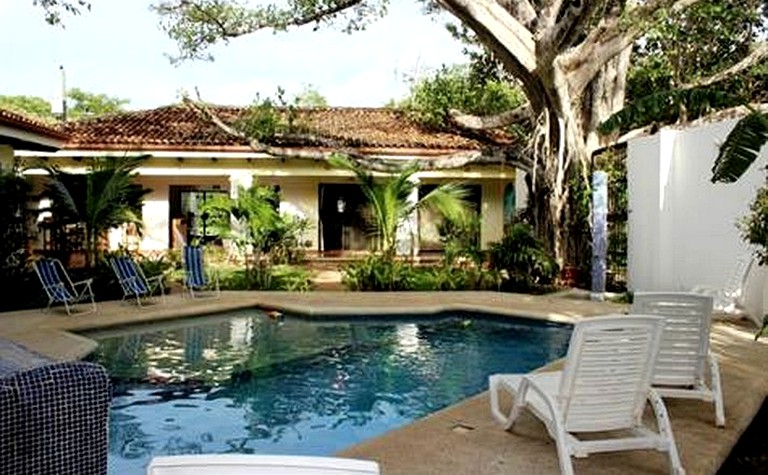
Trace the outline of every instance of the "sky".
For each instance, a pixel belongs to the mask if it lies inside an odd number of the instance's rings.
[[[278,33],[262,31],[213,48],[215,62],[188,61],[174,67],[165,55],[177,52],[176,46],[159,27],[158,15],[148,9],[152,0],[91,0],[92,10],[75,17],[64,16],[65,28],[53,27],[44,22],[43,10],[32,6],[32,0],[0,0],[0,95],[34,95],[60,104],[62,82],[59,66],[64,65],[67,87],[129,99],[128,109],[146,109],[177,102],[183,90],[194,95],[195,87],[204,100],[218,104],[243,105],[252,103],[258,94],[262,97],[274,96],[280,85],[290,98],[310,86],[319,91],[334,106],[381,106],[389,100],[403,98],[408,92],[407,78],[424,76],[440,66],[465,62],[459,43],[450,37],[443,25],[447,17],[433,19],[422,14],[416,0],[392,0],[389,14],[363,31],[348,35],[331,26],[315,31],[309,26]]]

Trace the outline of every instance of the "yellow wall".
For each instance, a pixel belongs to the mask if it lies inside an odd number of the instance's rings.
[[[229,190],[233,179],[249,173],[256,175],[256,182],[267,185],[280,185],[282,201],[289,203],[309,220],[309,225],[301,241],[308,243],[308,250],[319,250],[319,212],[318,189],[320,184],[342,184],[357,183],[349,174],[332,168],[325,162],[313,160],[283,160],[267,158],[221,158],[214,160],[207,158],[159,158],[153,157],[140,168],[138,182],[154,191],[146,196],[143,210],[144,226],[141,250],[161,250],[169,248],[169,186],[174,185],[205,186],[219,186],[223,190]],[[421,183],[442,183],[448,181],[458,181],[469,184],[479,184],[482,188],[481,212],[482,216],[481,241],[484,247],[489,243],[501,239],[503,231],[503,193],[506,183],[514,183],[515,171],[508,167],[469,166],[458,169],[432,171],[420,173]],[[84,162],[67,158],[56,158],[55,163],[73,172],[84,172]],[[0,146],[0,159],[13,153]],[[421,224],[422,235],[430,226]],[[429,217],[422,216],[422,222]],[[434,225],[430,232],[434,235]]]
[[[11,169],[13,165],[14,157],[14,149],[7,145],[0,145],[0,168],[7,169]]]
[[[487,248],[490,243],[501,239],[503,235],[503,213],[504,189],[509,180],[485,180],[482,185],[482,193],[481,214],[482,218],[481,237],[481,241],[483,248]]]

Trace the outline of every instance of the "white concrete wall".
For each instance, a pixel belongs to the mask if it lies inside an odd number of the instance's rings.
[[[737,220],[746,214],[757,189],[765,182],[765,166],[768,150],[764,149],[756,162],[740,180],[733,184],[714,184],[710,181],[711,169],[718,152],[718,146],[737,121],[730,120],[681,130],[664,129],[654,136],[639,138],[629,142],[627,163],[629,196],[628,285],[631,290],[688,290],[700,284],[720,289],[735,271],[737,261],[750,253],[736,226]],[[763,270],[753,269],[747,287],[747,310],[754,315],[763,315]]]

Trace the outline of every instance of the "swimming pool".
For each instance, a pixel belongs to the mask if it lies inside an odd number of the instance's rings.
[[[329,455],[351,445],[383,433],[487,389],[487,375],[496,372],[526,372],[564,355],[570,335],[571,326],[463,312],[442,313],[434,316],[361,317],[273,318],[258,309],[89,334],[101,344],[91,359],[107,367],[116,386],[110,415],[109,472],[116,475],[143,474],[148,461],[155,455],[228,452],[319,455]]]

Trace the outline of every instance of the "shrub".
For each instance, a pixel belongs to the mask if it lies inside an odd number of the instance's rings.
[[[260,265],[250,269],[248,273],[244,268],[224,268],[219,270],[220,286],[221,290],[272,290],[305,291],[311,290],[311,282],[308,271],[300,267],[284,265],[274,266]]]
[[[413,266],[405,262],[382,255],[376,254],[359,261],[348,264],[342,267],[342,283],[351,290],[374,291],[390,291],[413,290],[417,281]]]
[[[343,267],[342,283],[350,290],[374,291],[396,291],[465,290],[498,290],[499,278],[498,271],[486,269],[477,266],[459,267],[452,266],[445,263],[437,266],[415,266],[405,261],[389,258],[383,255],[376,255],[347,265]]]
[[[527,292],[544,290],[548,286],[552,285],[559,271],[558,266],[554,259],[545,249],[542,243],[536,238],[530,225],[523,223],[515,223],[509,229],[501,241],[491,245],[489,255],[491,268],[507,275],[501,285],[502,290]]]

